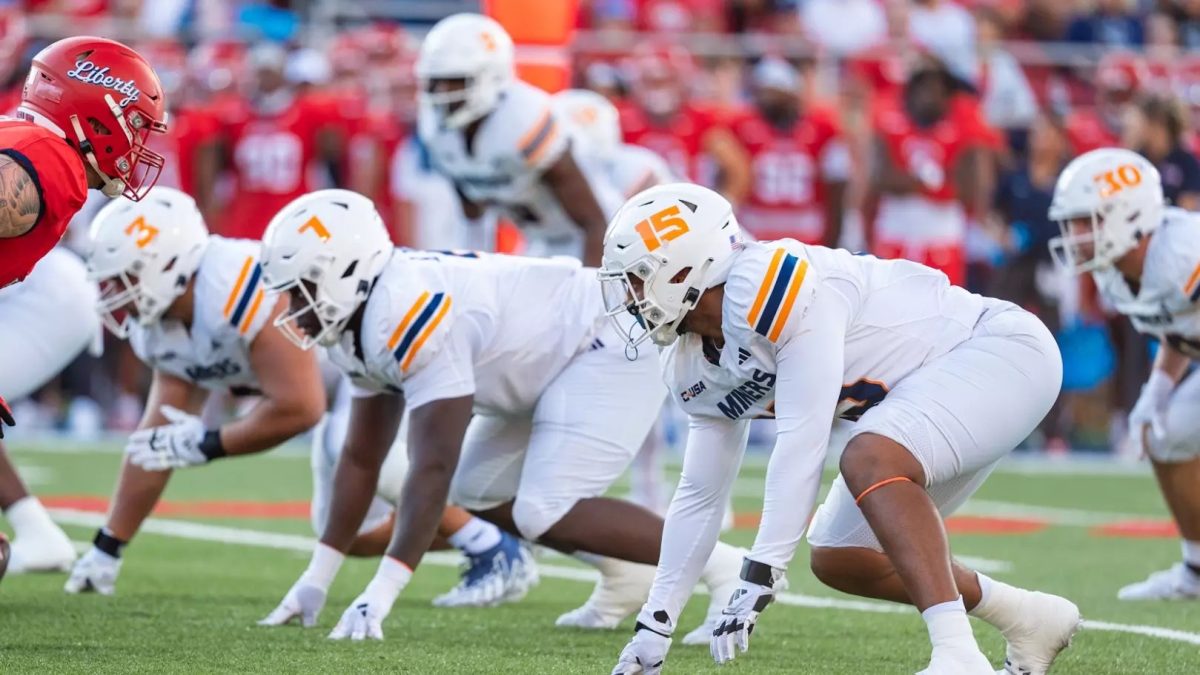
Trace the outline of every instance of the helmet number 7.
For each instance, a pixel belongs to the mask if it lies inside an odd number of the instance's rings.
[[[655,213],[635,226],[635,230],[641,237],[648,251],[652,252],[661,246],[662,242],[674,240],[690,230],[684,218],[679,217],[680,211],[679,207],[674,205]]]

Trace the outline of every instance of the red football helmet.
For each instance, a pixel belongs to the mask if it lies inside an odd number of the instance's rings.
[[[106,180],[102,190],[109,198],[123,195],[136,202],[155,184],[163,164],[163,157],[145,147],[151,132],[161,133],[167,130],[166,100],[159,79],[145,59],[121,43],[97,37],[75,37],[56,41],[35,56],[23,90],[17,116],[54,131],[76,147],[93,169]]]

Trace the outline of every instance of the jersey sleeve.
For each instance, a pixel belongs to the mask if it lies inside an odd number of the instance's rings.
[[[199,281],[204,287],[199,310],[202,321],[214,328],[214,333],[231,334],[248,343],[252,342],[268,321],[277,296],[268,292],[262,279],[258,245],[248,241],[237,241],[213,238],[201,264]]]
[[[806,254],[800,245],[780,242],[773,246],[751,245],[735,263],[726,285],[723,307],[723,322],[728,330],[745,344],[766,348],[778,349],[799,333],[806,313],[814,298],[817,281]]]
[[[645,607],[651,613],[665,610],[673,625],[677,624],[681,612],[692,592],[719,537],[726,502],[731,491],[748,439],[749,421],[691,417],[683,461],[683,470],[665,519],[659,564]]]
[[[510,165],[517,171],[524,170],[539,174],[559,160],[567,150],[570,144],[567,129],[554,112],[549,95],[533,86],[524,84],[513,88],[508,92],[503,106],[494,113],[498,118],[488,127],[493,133],[494,150],[502,161]]]
[[[786,570],[807,525],[819,490],[823,468],[844,371],[845,329],[850,306],[836,293],[826,293],[814,301],[806,319],[813,327],[790,339],[776,354],[777,374],[775,389],[776,440],[767,469],[762,517],[756,538],[748,559]]]
[[[403,390],[407,405],[414,407],[430,401],[472,393],[474,389],[472,360],[465,344],[456,344],[452,330],[456,309],[453,294],[432,275],[408,273],[400,279],[384,280],[392,282],[376,291],[384,294],[385,302],[379,304],[387,310],[374,317],[364,317],[365,329],[369,331],[372,344],[364,346],[376,364],[374,370],[390,374],[388,379]]]

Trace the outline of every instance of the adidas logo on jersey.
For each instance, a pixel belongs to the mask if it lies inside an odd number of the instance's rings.
[[[743,348],[738,348],[737,352],[738,354],[738,365],[744,365],[751,355],[749,351]]]

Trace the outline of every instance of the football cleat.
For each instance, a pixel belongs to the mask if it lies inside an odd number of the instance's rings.
[[[476,555],[467,554],[467,560],[459,583],[449,591],[434,599],[433,604],[438,607],[483,607],[518,601],[539,581],[537,566],[530,549],[519,539],[507,533],[501,533],[501,541],[489,550]]]
[[[995,675],[994,667],[976,646],[971,649],[954,649],[946,647],[934,647],[929,665],[916,675]]]
[[[115,585],[122,560],[111,556],[93,547],[77,561],[64,587],[65,592],[73,594],[94,592],[111,597],[115,592]]]
[[[1074,634],[1079,630],[1082,620],[1078,607],[1067,599],[1046,593],[1031,591],[1022,594],[1021,603],[1015,615],[1021,617],[1019,623],[1002,632],[1007,644],[1005,667],[997,672],[1001,675],[1045,675],[1059,653],[1068,647]]]
[[[1180,562],[1168,569],[1152,573],[1146,580],[1127,585],[1119,590],[1118,598],[1122,600],[1165,600],[1200,599],[1200,577],[1189,569],[1184,563]]]
[[[50,528],[43,528],[33,536],[26,534],[12,541],[8,573],[17,574],[36,572],[64,572],[69,570],[76,558],[75,549],[67,535],[57,525]]]
[[[597,630],[609,630],[617,628],[620,623],[639,609],[646,600],[655,575],[655,566],[621,561],[611,561],[619,565],[620,572],[616,574],[602,575],[592,594],[582,606],[558,617],[555,626]]]

